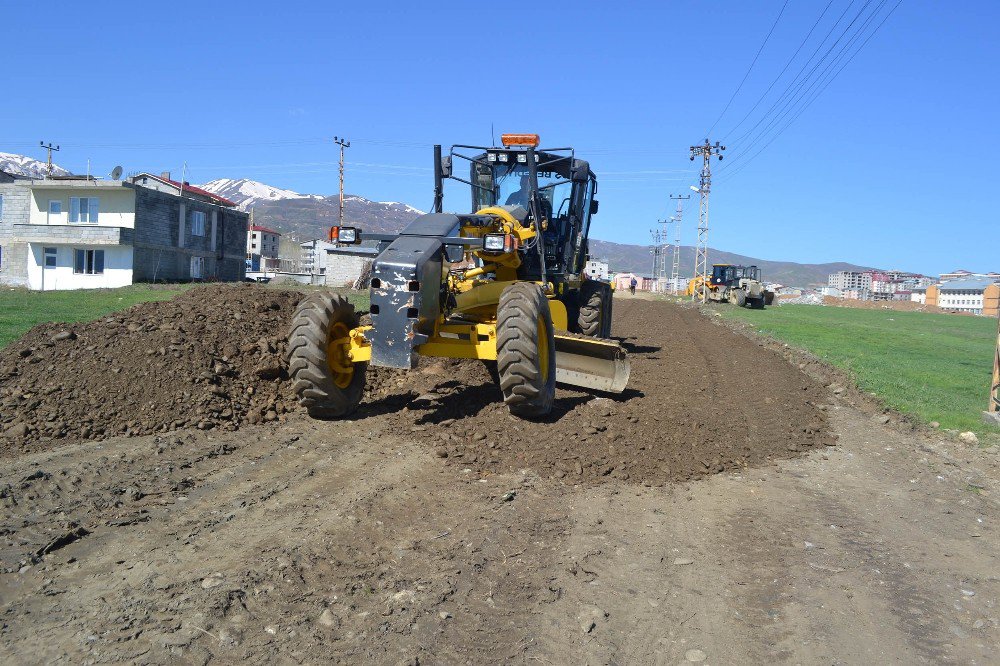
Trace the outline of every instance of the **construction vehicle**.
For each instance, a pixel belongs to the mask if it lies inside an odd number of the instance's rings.
[[[706,282],[701,275],[690,280],[686,292],[688,296],[703,295],[705,301],[732,303],[741,307],[746,306],[760,310],[773,303],[774,293],[765,289],[760,274],[760,269],[755,265],[748,266],[725,264],[713,264],[711,275]]]
[[[540,149],[537,134],[506,134],[500,147],[455,145],[444,155],[440,146],[434,146],[434,203],[432,212],[420,216],[398,234],[373,234],[354,227],[332,227],[331,240],[343,246],[377,240],[379,253],[373,261],[370,282],[370,325],[361,325],[358,314],[344,297],[327,292],[310,295],[298,305],[289,335],[289,373],[300,402],[316,418],[337,418],[351,413],[361,401],[367,366],[413,369],[421,356],[484,360],[490,367],[510,412],[521,417],[539,417],[551,412],[557,383],[616,393],[624,391],[630,371],[627,355],[618,342],[610,340],[613,293],[608,283],[587,279],[584,269],[591,218],[598,210],[596,177],[587,162],[576,158],[572,148]],[[470,187],[473,213],[443,213],[444,180],[451,179]],[[458,160],[469,162],[469,180],[460,177],[453,169]]]

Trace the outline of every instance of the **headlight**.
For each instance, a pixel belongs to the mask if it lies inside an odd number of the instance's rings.
[[[518,154],[517,155],[517,161],[520,163],[526,163],[526,154],[524,153],[520,153]]]
[[[357,244],[359,242],[359,232],[357,228],[351,227],[339,227],[335,226],[330,228],[330,233],[329,237],[331,242],[345,244]]]
[[[483,252],[491,254],[504,254],[516,251],[518,246],[516,238],[510,234],[498,234],[486,234],[483,238]]]
[[[496,153],[489,153],[488,152],[487,157],[488,162],[495,162],[497,158]]]
[[[504,163],[508,162],[509,157],[507,153],[498,153],[497,155],[499,161]]]

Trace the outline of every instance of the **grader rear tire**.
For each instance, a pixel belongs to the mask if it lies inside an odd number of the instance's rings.
[[[578,293],[579,307],[579,312],[577,323],[582,334],[594,337],[603,337],[606,311],[604,294],[604,290],[591,281],[583,283]]]
[[[500,297],[497,316],[497,364],[500,386],[504,400],[513,415],[529,418],[543,416],[551,412],[555,391],[555,358],[554,329],[548,302],[540,286],[533,283],[516,283],[505,288]]]
[[[342,296],[326,292],[319,292],[306,297],[297,306],[288,336],[288,366],[293,390],[311,417],[325,419],[343,417],[353,412],[361,401],[365,383],[367,362],[353,363],[343,354],[341,345],[330,345],[336,340],[347,337],[349,331],[360,324],[353,306]]]
[[[739,307],[743,307],[747,304],[747,300],[745,292],[741,289],[736,289],[734,293],[734,303]]]

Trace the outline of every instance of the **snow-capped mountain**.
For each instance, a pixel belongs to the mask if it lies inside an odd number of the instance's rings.
[[[323,199],[322,195],[301,194],[291,190],[275,187],[256,181],[248,179],[223,179],[213,180],[198,187],[228,199],[238,204],[241,209],[246,210],[262,202],[271,202],[289,199]]]
[[[253,210],[255,223],[272,228],[282,233],[292,235],[303,240],[326,237],[330,226],[340,223],[339,195],[306,194],[248,179],[217,179],[198,186],[232,201],[243,211]],[[345,194],[343,224],[357,226],[367,231],[382,233],[397,231],[424,212],[402,202],[376,202],[357,195]]]
[[[15,154],[0,152],[0,170],[11,174],[37,178],[44,178],[48,173],[47,164],[26,156]],[[68,170],[53,164],[52,175],[61,176],[67,176],[72,174]]]
[[[425,212],[407,204],[400,202],[385,201],[381,202],[373,202],[392,208],[401,207],[403,211],[420,215],[424,214]]]

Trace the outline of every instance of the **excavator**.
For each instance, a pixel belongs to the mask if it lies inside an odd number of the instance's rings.
[[[759,310],[773,303],[774,293],[764,288],[759,267],[753,265],[749,266],[725,264],[713,264],[712,273],[707,280],[701,276],[697,276],[689,281],[686,293],[689,297],[704,295],[706,301],[731,303],[741,307],[748,306]]]
[[[377,234],[346,226],[331,227],[330,240],[341,246],[377,242],[370,278],[370,324],[361,325],[359,314],[343,295],[323,291],[308,296],[298,304],[288,336],[288,370],[300,403],[315,418],[339,418],[351,414],[361,402],[368,366],[413,370],[422,356],[481,360],[489,365],[510,413],[521,418],[540,418],[551,412],[557,383],[611,393],[623,392],[631,372],[627,354],[618,342],[610,339],[613,295],[609,284],[586,278],[585,268],[591,219],[598,212],[597,179],[588,162],[578,158],[572,148],[541,148],[538,134],[503,134],[500,146],[453,145],[446,152],[434,145],[434,203],[432,211],[417,218],[398,234]],[[451,178],[471,190],[471,213],[443,213],[444,181]],[[467,163],[468,179],[455,167]]]

